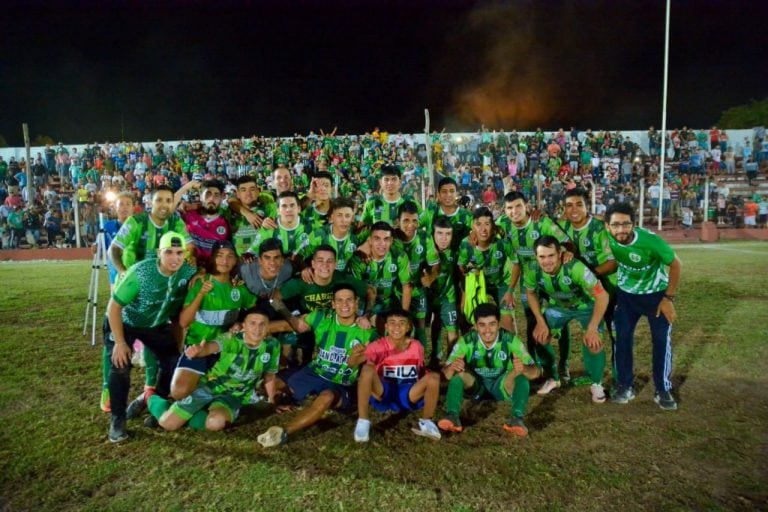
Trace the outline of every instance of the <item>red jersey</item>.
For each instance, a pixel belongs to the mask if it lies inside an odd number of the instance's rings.
[[[424,349],[420,342],[414,339],[409,339],[409,344],[405,350],[399,352],[390,341],[388,337],[383,337],[367,345],[365,352],[367,362],[375,366],[378,374],[382,380],[387,379],[394,380],[400,383],[417,380],[424,374]]]
[[[230,227],[224,218],[220,215],[207,219],[195,210],[180,213],[195,246],[195,254],[198,260],[198,265],[203,265],[211,255],[214,244],[218,241],[228,240],[231,233]]]

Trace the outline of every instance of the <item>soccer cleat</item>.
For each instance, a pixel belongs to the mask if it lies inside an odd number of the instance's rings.
[[[245,398],[244,403],[246,405],[256,405],[262,402],[266,402],[266,398],[264,397],[255,390],[254,390],[251,395]]]
[[[537,392],[538,395],[546,395],[555,389],[560,388],[560,381],[550,378],[545,381],[541,387]]]
[[[144,420],[143,424],[145,428],[155,429],[159,428],[159,423],[158,419],[151,415],[150,415]]]
[[[257,442],[265,448],[270,448],[284,444],[287,440],[287,433],[281,426],[274,426],[269,428],[266,432],[257,437]]]
[[[111,412],[111,404],[109,390],[107,389],[103,389],[101,394],[100,405],[101,410],[105,412]]]
[[[628,388],[619,386],[611,396],[611,402],[618,404],[625,404],[634,399],[636,395],[631,387]]]
[[[449,432],[459,433],[463,431],[463,428],[460,421],[458,417],[453,415],[448,415],[442,419],[438,421],[438,425],[439,429],[444,431]]]
[[[664,410],[668,410],[672,411],[677,410],[678,406],[676,401],[670,391],[657,391],[654,396],[654,401],[660,408]]]
[[[569,382],[570,384],[571,378],[570,371],[568,367],[564,367],[559,369],[560,380],[564,386],[568,386]]]
[[[413,433],[419,436],[426,437],[435,440],[441,440],[441,435],[437,426],[432,420],[428,419],[419,419],[419,428],[417,429],[415,428],[411,429]]]
[[[593,403],[603,403],[606,401],[606,397],[604,389],[601,384],[593,383],[590,387],[591,395]]]
[[[355,442],[364,443],[369,441],[370,422],[368,419],[358,418],[354,432],[354,438]]]
[[[522,417],[512,417],[508,422],[503,425],[504,430],[519,437],[526,437],[528,433],[528,430],[523,421]]]
[[[129,404],[126,410],[126,419],[130,420],[135,418],[139,416],[146,408],[145,393],[142,393],[135,399]]]
[[[113,443],[117,443],[125,441],[129,437],[125,428],[125,418],[115,418],[113,417],[110,423],[108,433],[108,437],[109,441]]]

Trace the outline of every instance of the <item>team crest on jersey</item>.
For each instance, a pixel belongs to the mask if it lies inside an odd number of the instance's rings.
[[[539,238],[540,237],[540,233],[538,231],[534,230],[530,232],[529,237],[530,238],[533,240],[535,240]]]
[[[232,289],[230,295],[232,301],[236,302],[240,300],[241,296],[240,291],[237,289]]]
[[[393,273],[397,271],[397,265],[393,263],[389,265],[389,272],[393,272]]]
[[[308,241],[309,236],[307,233],[303,233],[299,235],[299,240],[302,242]]]
[[[422,254],[424,251],[424,247],[420,245],[419,244],[416,248],[416,253],[418,254]]]
[[[499,259],[501,259],[503,254],[502,253],[501,251],[495,251],[494,254],[494,258],[498,260]]]
[[[589,247],[591,245],[591,241],[587,238],[586,237],[583,241],[584,248],[585,247]]]
[[[641,256],[638,254],[634,253],[630,253],[629,256],[630,260],[631,260],[636,263],[640,262],[641,260]]]
[[[506,353],[500,351],[497,355],[497,358],[502,361],[505,361],[507,358],[508,357]]]
[[[361,341],[358,339],[352,339],[350,343],[350,348],[352,348],[356,346],[361,344]]]
[[[178,283],[178,286],[181,287],[185,287],[187,284],[188,280],[186,279],[180,279]]]
[[[570,277],[568,276],[563,276],[562,281],[563,284],[568,285],[572,284],[572,281]]]
[[[218,226],[216,229],[216,233],[220,235],[224,235],[226,232],[226,228],[223,226]]]
[[[261,357],[261,362],[264,364],[268,364],[271,359],[271,354],[269,353],[263,353]]]
[[[348,244],[346,248],[346,252],[349,253],[353,253],[356,249],[356,245],[354,244]]]

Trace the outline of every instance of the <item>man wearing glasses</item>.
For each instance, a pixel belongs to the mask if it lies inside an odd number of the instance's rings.
[[[663,410],[677,410],[677,403],[672,395],[670,378],[672,360],[671,337],[671,327],[676,318],[674,302],[681,274],[681,262],[668,244],[658,236],[642,228],[634,227],[634,210],[628,203],[618,203],[610,207],[606,214],[610,248],[618,265],[618,280],[617,305],[614,317],[617,336],[614,356],[617,375],[617,387],[611,399],[615,403],[624,404],[635,398],[633,387],[633,353],[634,331],[640,316],[647,316],[652,338],[653,377],[656,390],[654,400]]]

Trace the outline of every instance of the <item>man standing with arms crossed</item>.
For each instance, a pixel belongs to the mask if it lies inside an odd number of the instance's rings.
[[[671,328],[676,318],[674,302],[681,274],[681,263],[675,253],[665,241],[656,235],[642,228],[634,227],[634,211],[630,204],[618,203],[610,207],[606,214],[606,221],[610,236],[609,240],[612,252],[618,264],[618,280],[617,303],[614,319],[617,333],[615,359],[618,386],[611,398],[612,403],[626,404],[636,397],[633,388],[633,355],[634,331],[640,316],[647,316],[652,338],[653,377],[656,390],[654,400],[663,410],[677,410],[677,403],[671,392],[672,386],[669,378],[672,364]]]

